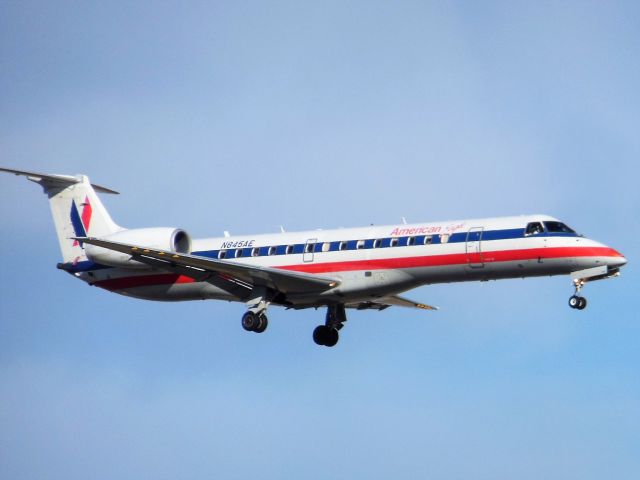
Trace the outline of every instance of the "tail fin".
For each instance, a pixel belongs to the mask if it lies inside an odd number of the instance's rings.
[[[81,175],[74,176],[60,175],[54,175],[0,168],[3,171],[26,177],[30,180],[41,185],[48,197],[64,262],[72,262],[87,259],[82,246],[71,237],[95,236],[99,237],[114,233],[123,229],[114,222],[95,192],[117,194],[118,192],[96,185],[92,185],[87,176]]]

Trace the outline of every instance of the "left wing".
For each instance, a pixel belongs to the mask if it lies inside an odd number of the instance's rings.
[[[200,256],[144,247],[88,237],[77,237],[78,241],[130,255],[132,259],[169,272],[191,276],[200,281],[206,281],[214,275],[218,277],[222,276],[229,280],[245,283],[248,288],[259,286],[266,287],[282,293],[309,293],[326,291],[339,285],[341,280],[329,277],[268,267],[250,265],[224,260],[207,258]]]

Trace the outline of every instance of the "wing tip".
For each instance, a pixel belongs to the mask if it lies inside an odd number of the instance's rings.
[[[426,310],[438,311],[439,309],[439,307],[420,303],[416,303],[415,306],[416,308]]]

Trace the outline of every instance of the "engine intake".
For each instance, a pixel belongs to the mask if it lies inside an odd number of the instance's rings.
[[[159,228],[149,228],[125,230],[103,237],[101,239],[142,247],[158,249],[187,254],[191,254],[191,238],[187,232],[181,229],[166,227]],[[147,269],[151,267],[143,263],[136,261],[129,255],[93,245],[85,244],[85,253],[90,260],[96,263],[116,267]]]

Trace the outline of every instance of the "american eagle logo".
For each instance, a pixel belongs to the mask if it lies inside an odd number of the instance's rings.
[[[80,214],[75,201],[72,201],[70,214],[71,222],[73,226],[76,237],[86,237],[89,230],[92,213],[92,208],[87,196],[81,205],[82,209],[82,214]],[[82,245],[76,240],[74,240],[73,246]]]

